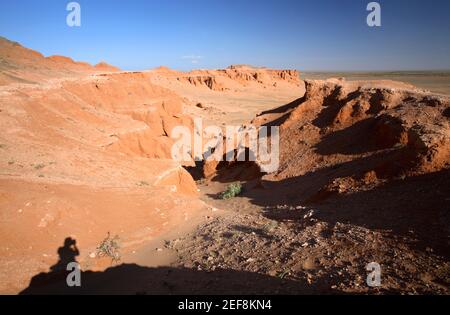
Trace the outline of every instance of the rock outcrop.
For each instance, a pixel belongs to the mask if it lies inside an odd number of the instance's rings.
[[[219,91],[232,90],[239,86],[259,85],[267,87],[275,87],[282,82],[292,84],[298,86],[301,84],[300,75],[297,70],[277,70],[261,68],[254,68],[247,66],[230,66],[229,68],[217,70],[196,70],[185,73],[178,73],[177,78],[176,79],[181,82],[186,82],[195,86],[203,86],[214,91]]]
[[[448,98],[418,90],[411,86],[396,82],[347,82],[338,78],[325,81],[306,81],[306,92],[304,97],[283,107],[262,113],[252,122],[257,125],[275,125],[280,126],[281,143],[280,170],[272,176],[278,180],[304,175],[309,172],[323,171],[323,177],[331,180],[321,188],[318,195],[323,197],[327,191],[348,192],[360,189],[367,189],[394,179],[411,177],[439,171],[450,167],[450,123],[447,114],[450,103]]]

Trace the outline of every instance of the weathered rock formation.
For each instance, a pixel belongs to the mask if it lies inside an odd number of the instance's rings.
[[[281,144],[280,169],[273,176],[279,180],[322,170],[325,178],[331,178],[330,182],[322,187],[322,191],[334,190],[344,192],[372,187],[386,181],[439,171],[450,167],[450,124],[448,114],[450,103],[448,98],[421,91],[411,86],[396,82],[346,82],[342,80],[333,79],[325,81],[306,81],[306,92],[304,97],[288,105],[262,113],[252,122],[257,125],[276,125],[281,127]]]

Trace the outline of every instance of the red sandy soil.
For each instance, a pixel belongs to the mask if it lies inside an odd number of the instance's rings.
[[[306,92],[304,96],[284,106],[263,112],[253,120],[253,125],[280,126],[280,167],[278,171],[259,178],[254,171],[252,179],[248,163],[231,163],[227,165],[207,162],[203,173],[210,176],[198,183],[204,192],[203,200],[224,211],[226,215],[199,227],[195,233],[172,245],[179,252],[179,264],[208,271],[234,269],[281,277],[289,281],[298,281],[298,286],[291,293],[449,294],[448,274],[450,270],[448,244],[450,220],[450,145],[449,98],[422,91],[403,83],[387,81],[346,82],[337,78],[326,81],[306,81]],[[223,191],[227,182],[239,180],[245,183],[242,197],[227,201],[220,200],[218,192]],[[366,265],[372,262],[380,263],[382,271],[382,287],[370,288],[366,283]],[[267,291],[279,293],[284,291],[275,286]],[[211,173],[211,167],[216,167],[216,173]]]
[[[189,72],[178,72],[162,67],[150,71],[152,83],[166,87],[182,97],[186,107],[186,112],[192,116],[203,118],[205,125],[233,125],[238,126],[251,120],[263,109],[273,108],[291,101],[304,94],[304,84],[297,71],[289,70],[273,70],[262,68],[255,68],[248,66],[230,66],[229,68],[220,70],[196,70]]]
[[[394,81],[352,82],[336,79],[324,81],[302,81],[297,71],[268,69],[239,65],[224,69],[181,72],[163,68],[140,72],[125,72],[105,63],[94,66],[59,56],[47,57],[5,39],[0,39],[0,197],[0,293],[233,293],[406,293],[449,294],[449,254],[448,250],[450,154],[449,99]],[[171,159],[170,151],[173,141],[169,136],[173,127],[180,124],[192,129],[195,116],[205,118],[205,124],[254,124],[280,127],[280,169],[273,174],[260,174],[257,163],[209,164],[205,168],[190,161],[183,165]],[[83,269],[84,287],[72,292],[53,270],[63,259],[57,252],[67,237],[74,239],[80,251],[76,257]],[[96,248],[109,232],[120,237],[122,264],[108,269],[111,261],[95,256]],[[372,289],[365,284],[366,264],[375,261],[382,265],[383,287]],[[244,193],[231,200],[220,200],[219,195],[231,181],[243,181]],[[194,175],[209,175],[195,182],[184,166]]]
[[[211,208],[198,198],[198,190],[191,176],[179,163],[172,161],[170,151],[173,141],[169,136],[173,126],[184,125],[192,129],[192,118],[186,114],[185,98],[163,86],[154,84],[162,70],[143,72],[122,72],[104,62],[94,66],[62,56],[45,57],[41,54],[5,39],[0,39],[0,123],[3,131],[0,137],[0,162],[2,166],[0,176],[0,201],[2,212],[0,235],[3,244],[0,248],[1,293],[16,293],[27,286],[32,276],[40,272],[45,272],[61,258],[56,252],[67,236],[75,239],[80,252],[77,258],[84,268],[97,271],[109,266],[110,262],[94,257],[95,249],[108,233],[120,235],[122,261],[151,266],[166,261],[165,255],[155,251],[166,236],[193,226],[203,214],[211,213]],[[274,73],[274,84],[288,74]],[[187,74],[163,70],[180,78]],[[184,83],[189,87],[192,83],[187,79]],[[226,84],[235,85],[231,79]],[[261,89],[265,86],[255,81]]]
[[[168,90],[151,84],[146,73],[98,73],[94,69],[61,57],[44,58],[39,54],[12,43],[1,40],[1,58],[21,65],[20,72],[13,72],[21,78],[15,82],[0,88],[0,124],[2,128],[0,155],[0,202],[1,206],[0,239],[1,292],[14,293],[24,288],[32,275],[39,271],[44,271],[58,259],[55,252],[66,237],[73,236],[81,250],[79,261],[84,263],[108,231],[121,237],[123,256],[143,244],[174,228],[208,207],[197,199],[197,187],[189,174],[177,163],[171,160],[170,149],[173,142],[167,134],[174,125],[191,125],[191,119],[182,113],[181,98]],[[23,81],[32,81],[47,73],[51,77],[38,84],[24,84]],[[62,70],[67,77],[51,78]],[[3,77],[10,75],[9,70],[1,73]],[[81,77],[80,66],[84,72]]]

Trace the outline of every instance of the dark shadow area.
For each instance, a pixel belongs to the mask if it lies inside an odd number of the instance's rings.
[[[450,232],[450,168],[439,172],[402,179],[398,179],[366,191],[359,191],[341,194],[336,193],[325,197],[320,201],[311,202],[310,198],[334,178],[344,177],[355,173],[355,169],[361,169],[361,165],[368,167],[383,158],[383,154],[327,168],[296,177],[276,182],[263,181],[266,191],[261,192],[253,190],[246,193],[253,203],[266,208],[265,216],[271,219],[280,221],[291,220],[300,220],[305,212],[301,210],[281,210],[276,207],[281,204],[291,206],[306,205],[315,210],[314,218],[334,225],[338,222],[353,224],[374,230],[382,230],[401,237],[406,236],[418,239],[413,248],[424,251],[429,247],[433,248],[436,253],[450,259],[450,252],[448,248],[448,236]]]
[[[253,233],[261,237],[268,239],[272,238],[271,236],[266,233],[263,229],[250,227],[249,226],[239,225],[233,225],[232,228],[237,231],[247,234],[251,234]]]
[[[222,160],[218,162],[215,168],[216,173],[211,180],[223,183],[229,183],[239,181],[250,181],[261,177],[267,173],[262,172],[258,164],[255,161],[257,156],[248,148],[246,147],[238,156],[238,150],[230,151],[222,156]],[[196,182],[205,178],[204,170],[205,164],[205,160],[200,161],[195,161],[195,166],[184,166],[185,171],[186,169]],[[206,154],[204,158],[207,158]]]
[[[331,94],[324,98],[323,105],[322,103],[323,108],[317,117],[317,118],[312,121],[313,125],[319,128],[324,128],[328,126],[333,122],[344,105],[358,97],[361,93],[358,91],[351,92],[345,99],[339,101],[339,96],[341,92],[342,87],[338,86]]]
[[[248,148],[244,150],[239,157],[236,150],[223,155],[222,160],[218,164],[216,168],[216,174],[211,180],[223,183],[229,183],[237,181],[251,181],[262,177],[265,173],[261,172],[259,165],[255,162],[256,158],[255,154]]]
[[[261,114],[257,116],[260,116],[270,114],[277,114],[277,113],[281,114],[286,112],[289,110],[294,109],[299,105],[305,101],[307,99],[304,97],[300,98],[299,98],[285,105],[272,109],[261,112]]]
[[[315,127],[323,128],[330,125],[337,115],[345,103],[341,101],[337,101],[339,95],[341,91],[341,87],[337,87],[331,94],[324,98],[322,106],[324,107],[319,114],[316,119],[313,120],[312,123]]]
[[[349,127],[339,131],[336,131],[324,137],[321,142],[316,145],[316,152],[322,155],[344,154],[348,155],[369,153],[377,150],[378,149],[373,140],[372,130],[375,130],[376,120],[375,118],[369,118],[353,124]],[[368,135],[370,135],[368,139]]]
[[[446,108],[443,112],[443,114],[445,117],[449,117],[450,119],[450,107]]]
[[[385,102],[385,98],[382,91],[378,90],[376,90],[376,91],[371,97],[369,101],[370,107],[368,111],[366,112],[369,114],[375,115],[379,113],[386,108],[383,105],[384,100]]]
[[[69,272],[61,270],[38,274],[31,279],[29,286],[19,294],[24,295],[33,295],[54,294],[58,295],[69,294],[81,295],[90,294],[128,294],[132,295],[159,294],[205,295],[224,294],[236,295],[251,294],[335,294],[340,292],[329,289],[331,285],[325,280],[312,286],[303,280],[288,280],[256,273],[221,269],[210,272],[184,268],[163,267],[153,268],[143,267],[133,264],[124,264],[109,268],[102,272],[95,272],[89,271],[81,272],[81,287],[68,287],[66,280]],[[73,257],[74,252],[71,251],[67,257]],[[74,245],[71,239],[70,248]],[[62,255],[65,257],[65,246]],[[62,266],[62,260],[58,265]]]
[[[282,114],[281,116],[277,118],[266,123],[265,123],[261,125],[266,127],[277,126],[281,126],[289,117],[291,112],[300,105],[305,102],[306,98],[302,97],[292,102],[277,108],[270,110],[265,111],[261,113],[258,117],[260,116],[272,114]],[[267,136],[270,137],[271,133],[269,128]]]
[[[265,173],[261,172],[260,167],[256,163],[251,161],[247,161],[243,162],[237,161],[229,162],[223,161],[218,164],[216,175],[211,180],[223,183],[229,183],[237,181],[250,181],[262,177]]]
[[[205,161],[195,161],[195,166],[184,166],[184,169],[189,172],[189,173],[195,181],[197,181],[203,179],[204,177],[203,169]]]
[[[310,202],[312,196],[316,195],[324,186],[336,179],[356,176],[361,177],[367,172],[378,169],[380,169],[377,175],[381,178],[384,173],[388,173],[389,167],[393,161],[396,161],[399,155],[403,154],[402,149],[398,150],[387,150],[375,153],[369,156],[338,164],[336,164],[313,171],[308,172],[301,176],[294,177],[277,182],[267,181],[262,181],[262,186],[267,188],[261,191],[255,190],[249,190],[245,195],[253,199],[257,202],[257,198],[262,201],[260,205],[269,206],[274,206],[282,204],[291,205],[303,205]]]

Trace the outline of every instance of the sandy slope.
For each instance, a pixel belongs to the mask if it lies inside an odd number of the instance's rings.
[[[168,91],[154,86],[138,76],[133,78],[125,74],[112,77],[88,77],[82,80],[61,80],[37,87],[6,87],[1,93],[1,107],[0,120],[3,132],[1,138],[1,201],[2,205],[1,238],[5,241],[1,247],[3,286],[1,291],[11,292],[25,285],[32,274],[54,263],[57,258],[55,251],[67,236],[75,237],[81,249],[80,261],[84,261],[108,231],[118,234],[122,238],[124,254],[132,248],[174,228],[205,207],[196,199],[197,189],[191,177],[180,165],[170,159],[171,141],[163,130],[172,124],[189,124],[189,120],[180,113],[181,108],[175,96]],[[7,268],[14,268],[19,263],[24,267],[12,277]]]
[[[79,261],[94,267],[102,267],[105,262],[88,262],[89,256],[108,232],[120,235],[124,259],[137,248],[180,225],[207,208],[197,197],[197,187],[189,174],[177,163],[171,160],[170,149],[173,142],[167,135],[174,125],[191,125],[191,119],[183,114],[181,98],[168,90],[151,84],[146,75],[138,73],[97,73],[99,69],[74,63],[68,58],[46,58],[13,43],[2,41],[2,60],[14,61],[21,68],[14,72],[22,78],[0,88],[0,124],[2,128],[0,139],[0,200],[1,208],[0,235],[2,242],[0,249],[1,263],[1,292],[14,293],[25,287],[33,274],[45,270],[58,261],[57,249],[67,236],[76,239],[80,252]],[[24,79],[39,79],[42,74],[47,77],[38,84],[23,84]],[[8,76],[11,72],[7,68],[1,75]]]
[[[0,202],[1,206],[0,235],[2,242],[0,249],[1,286],[0,291],[4,293],[16,293],[25,287],[33,275],[46,271],[61,259],[56,252],[67,236],[75,239],[80,252],[76,258],[85,269],[101,269],[110,265],[110,260],[92,258],[97,246],[109,231],[120,236],[122,261],[147,266],[153,266],[171,261],[170,254],[155,250],[164,243],[164,238],[192,227],[206,214],[211,214],[211,208],[198,198],[197,188],[191,176],[176,162],[171,160],[170,151],[173,141],[169,136],[173,127],[180,124],[192,128],[192,118],[185,114],[192,103],[166,87],[154,72],[122,72],[105,64],[94,67],[59,56],[47,57],[2,38],[0,44],[1,67],[0,108],[0,124],[2,128],[0,139]],[[242,83],[231,78],[226,82],[229,86],[239,87]],[[267,84],[255,82],[254,93],[265,88]],[[272,73],[276,78],[271,84],[284,81],[280,73]],[[236,99],[246,95],[248,88],[243,86]],[[187,80],[182,87],[190,89],[191,83]],[[292,82],[297,86],[299,81]]]
[[[57,56],[47,58],[16,43],[0,39],[0,165],[0,258],[0,293],[17,293],[29,286],[23,293],[70,293],[64,283],[64,275],[54,270],[66,260],[61,253],[66,251],[81,263],[84,271],[85,285],[78,293],[394,293],[448,293],[448,166],[449,112],[448,99],[421,91],[408,84],[393,81],[347,82],[335,79],[324,82],[303,82],[296,71],[233,66],[226,69],[179,72],[164,68],[141,72],[122,72],[104,63],[94,66]],[[170,151],[173,141],[168,135],[175,125],[191,127],[193,117],[203,117],[206,124],[241,124],[274,125],[281,127],[281,166],[278,172],[261,177],[254,164],[234,164],[210,165],[209,176],[196,182],[182,166],[171,159]],[[96,247],[109,231],[120,236],[123,265],[104,270],[112,262],[94,255]],[[378,261],[383,267],[383,288],[371,289],[365,285],[366,263]],[[237,198],[225,201],[217,197],[230,181],[244,181],[245,192]],[[75,239],[80,252],[75,254],[72,247],[62,245],[67,236]],[[206,173],[188,161],[192,175]]]

